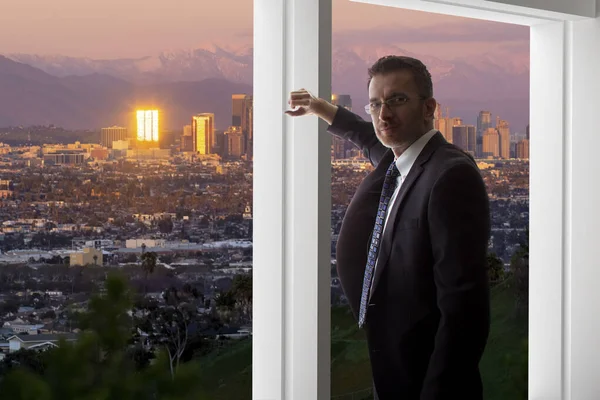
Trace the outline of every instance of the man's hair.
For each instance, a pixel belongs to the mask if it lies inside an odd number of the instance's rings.
[[[411,71],[414,80],[418,88],[420,96],[427,98],[433,97],[433,83],[432,85],[431,75],[424,64],[420,60],[410,57],[389,55],[383,57],[378,60],[369,68],[368,72],[369,76],[368,83],[369,84],[374,76],[402,70],[407,70]]]

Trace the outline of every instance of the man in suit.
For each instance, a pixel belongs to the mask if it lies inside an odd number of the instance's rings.
[[[489,287],[486,258],[490,229],[489,200],[479,169],[471,156],[445,140],[432,124],[437,103],[434,98],[430,73],[420,61],[409,57],[388,56],[380,59],[369,70],[369,103],[364,109],[373,118],[371,123],[346,110],[314,97],[307,90],[292,91],[289,103],[292,109],[285,113],[292,116],[314,114],[330,123],[329,132],[349,140],[361,149],[375,167],[359,186],[346,212],[337,243],[337,267],[342,286],[360,326],[366,330],[376,400],[479,400],[483,398],[479,364],[488,337],[490,321]]]

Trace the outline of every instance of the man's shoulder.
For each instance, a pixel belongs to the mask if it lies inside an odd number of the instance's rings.
[[[479,169],[475,160],[472,156],[453,144],[447,143],[438,147],[429,161],[429,163],[433,170],[440,174],[454,167],[461,166],[464,168],[470,168],[479,171]]]

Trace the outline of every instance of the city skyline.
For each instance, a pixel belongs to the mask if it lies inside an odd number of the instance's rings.
[[[221,117],[227,103],[224,97],[204,95],[215,90],[207,80],[192,100],[176,85],[168,88],[162,83],[200,82],[210,78],[225,79],[238,85],[232,90],[251,93],[251,89],[239,85],[252,85],[252,1],[228,0],[215,4],[187,7],[179,0],[168,7],[150,5],[137,12],[138,0],[122,5],[110,0],[102,6],[74,4],[72,0],[57,0],[52,8],[35,0],[30,0],[27,4],[12,2],[0,17],[0,53],[12,60],[26,64],[59,78],[75,75],[83,78],[73,83],[80,97],[91,97],[99,109],[108,109],[103,90],[117,102],[130,104],[152,97],[159,100],[155,107],[179,109],[188,108],[185,113],[168,113],[173,119],[163,121],[171,128],[180,125],[192,109],[216,114],[216,127],[224,131],[228,126]],[[529,32],[526,27],[335,0],[333,4],[333,37],[334,63],[332,72],[333,92],[351,94],[357,104],[366,103],[364,88],[356,82],[366,74],[367,67],[378,57],[388,54],[403,54],[423,59],[434,77],[434,96],[455,115],[472,124],[480,109],[490,109],[510,121],[514,129],[521,132],[528,122]],[[0,125],[16,125],[32,123],[51,123],[73,128],[98,128],[100,124],[125,124],[123,116],[106,114],[106,122],[95,120],[100,114],[85,117],[82,112],[66,116],[65,111],[85,102],[65,95],[54,111],[24,107],[15,110],[9,91],[0,97],[0,106],[6,105],[4,115],[0,114]],[[203,24],[185,23],[198,14],[210,15]],[[127,83],[110,80],[102,82],[92,74],[112,76]],[[55,94],[42,93],[34,99],[44,103]],[[27,18],[31,23],[32,29],[23,30],[21,21]],[[227,14],[233,5],[239,11],[234,15]],[[17,87],[17,92],[30,92],[25,88]],[[67,83],[56,81],[61,90]],[[138,86],[120,90],[130,83]],[[85,35],[77,34],[85,25]],[[27,104],[35,104],[33,100],[25,99]],[[5,65],[9,70],[19,66]],[[73,91],[72,85],[64,90]]]

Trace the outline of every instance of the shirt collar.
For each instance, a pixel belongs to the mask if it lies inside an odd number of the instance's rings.
[[[434,135],[438,132],[436,129],[432,129],[414,142],[395,160],[397,167],[402,177],[406,177],[413,165],[419,155],[425,146]]]

